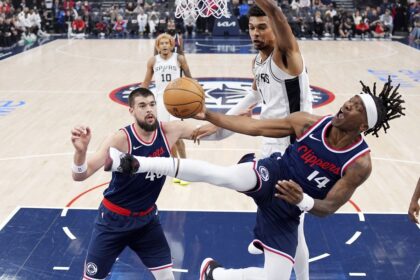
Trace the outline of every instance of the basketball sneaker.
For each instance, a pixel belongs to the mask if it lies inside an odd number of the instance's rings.
[[[214,269],[219,268],[217,267],[222,267],[221,265],[211,258],[207,258],[202,262],[200,270],[200,280],[214,280],[213,273]]]
[[[136,173],[139,168],[140,164],[138,160],[133,156],[131,154],[123,153],[116,149],[111,147],[109,150],[108,155],[105,161],[104,167],[104,171],[108,171],[119,172],[125,174],[132,175]]]

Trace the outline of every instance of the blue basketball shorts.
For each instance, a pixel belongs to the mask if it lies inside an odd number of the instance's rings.
[[[140,217],[124,216],[110,211],[101,204],[92,234],[85,263],[85,276],[97,279],[102,279],[106,277],[110,271],[116,259],[127,246],[134,251],[149,270],[158,270],[173,266],[169,247],[160,222],[158,214],[156,209],[145,216]]]
[[[277,191],[274,187],[278,180],[289,180],[287,169],[282,161],[282,157],[280,153],[273,153],[270,157],[256,161],[254,157],[247,155],[239,162],[246,162],[255,161],[254,169],[257,176],[257,184],[255,188],[249,191],[243,193],[252,198],[258,206],[256,224],[254,231],[255,238],[254,243],[257,247],[265,249],[287,258],[294,262],[297,244],[297,230],[299,223],[299,217],[301,213],[298,207],[274,196]]]

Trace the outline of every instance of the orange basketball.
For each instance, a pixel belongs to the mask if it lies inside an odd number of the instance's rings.
[[[181,77],[169,83],[165,89],[163,97],[164,104],[169,113],[175,117],[184,119],[189,118],[200,112],[203,108],[205,96],[204,91],[200,84],[196,80],[189,78],[185,77]]]

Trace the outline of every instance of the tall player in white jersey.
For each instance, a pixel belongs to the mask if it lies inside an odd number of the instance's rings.
[[[312,112],[312,96],[309,86],[309,81],[303,57],[300,52],[298,44],[283,13],[273,0],[255,0],[257,6],[252,6],[249,11],[249,33],[254,46],[259,51],[253,62],[254,81],[251,92],[226,114],[236,115],[256,103],[261,103],[261,119],[268,119],[283,118],[298,111]],[[303,227],[304,221],[304,214],[302,214],[299,229],[299,236],[294,268],[297,280],[309,280],[309,254],[304,235]],[[261,157],[268,157],[275,152],[283,153],[290,143],[295,140],[289,137],[277,138],[263,137],[261,152]],[[212,125],[205,125],[196,132],[199,138],[209,135],[215,131],[218,139],[231,135],[233,133],[222,129],[218,129]]]
[[[170,82],[180,77],[183,72],[186,77],[192,78],[185,56],[172,51],[175,46],[175,39],[170,34],[163,33],[156,38],[155,45],[155,49],[157,50],[157,54],[149,59],[147,65],[147,71],[143,82],[140,86],[147,88],[149,87],[152,79],[154,76],[155,84],[155,89],[153,90],[157,101],[157,110],[160,121],[168,122],[172,118],[164,105],[163,98],[163,94],[166,87]],[[179,156],[181,158],[186,158],[185,144],[182,140],[178,140],[172,148],[173,157]],[[174,182],[184,185],[188,184],[188,182],[182,181],[175,178]]]

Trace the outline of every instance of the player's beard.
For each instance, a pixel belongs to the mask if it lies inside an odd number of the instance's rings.
[[[151,132],[156,130],[158,125],[158,123],[156,119],[155,120],[152,124],[147,123],[146,121],[136,120],[136,121],[140,128],[144,130],[144,131]]]

